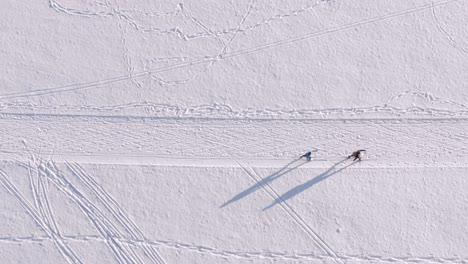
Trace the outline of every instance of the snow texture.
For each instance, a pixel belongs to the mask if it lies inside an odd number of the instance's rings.
[[[6,1],[0,3],[1,52],[0,103],[0,251],[3,263],[312,263],[348,264],[413,263],[454,264],[468,263],[468,17],[468,0],[357,1],[327,0],[154,1],[88,0]],[[361,162],[345,158],[358,149],[366,149]],[[311,162],[299,156],[312,150]]]

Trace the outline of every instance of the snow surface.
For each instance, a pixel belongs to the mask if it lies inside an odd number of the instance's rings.
[[[351,263],[468,263],[468,28],[468,4],[467,0],[427,1],[257,0],[235,1],[156,1],[87,0],[7,1],[0,2],[0,55],[2,73],[0,77],[0,263]],[[367,149],[361,163],[345,158],[357,149]],[[308,151],[313,151],[311,162],[297,158]]]

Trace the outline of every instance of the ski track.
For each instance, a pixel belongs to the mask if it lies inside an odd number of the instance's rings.
[[[99,186],[95,179],[84,170],[83,168],[76,164],[67,163],[68,167],[79,180],[97,197],[98,202],[104,205],[105,208],[99,210],[104,212],[106,210],[112,213],[111,214],[124,229],[131,234],[132,238],[143,239],[145,238],[141,231],[120,206],[101,186]],[[154,263],[164,264],[165,262],[161,255],[153,248],[143,244],[142,248],[147,257]],[[144,263],[132,247],[128,247],[129,252],[134,256],[139,263]],[[117,227],[113,227],[118,237],[124,237],[123,233],[119,231]],[[112,219],[106,218],[107,222],[112,223]],[[96,203],[94,207],[98,208]],[[107,217],[103,214],[105,218]]]
[[[103,189],[97,182],[94,177],[87,173],[79,164],[75,163],[70,163],[66,162],[67,166],[80,181],[86,185],[86,187],[92,191],[98,199],[105,207],[114,217],[127,231],[132,239],[137,240],[146,240],[146,239],[139,227],[133,222],[112,196]],[[143,245],[143,249],[145,253],[154,263],[164,263],[164,261],[158,252],[154,248]]]
[[[463,47],[460,43],[459,43],[446,31],[442,25],[441,21],[439,19],[436,14],[435,8],[433,6],[432,11],[432,15],[435,22],[438,30],[447,38],[452,46],[459,51],[464,55],[468,55],[468,48]]]
[[[292,260],[296,261],[305,260],[333,260],[327,254],[301,253],[291,253],[264,251],[260,252],[246,251],[226,250],[193,244],[161,240],[135,240],[124,238],[114,238],[121,243],[137,247],[143,245],[154,247],[163,247],[176,250],[186,250],[202,254],[207,253],[219,257],[227,257],[239,259],[253,259]],[[368,261],[376,261],[384,263],[425,263],[464,264],[468,263],[468,259],[455,256],[451,257],[421,256],[404,256],[406,257],[394,256],[364,255],[357,255],[346,254],[338,256],[338,259],[345,262],[350,260],[368,263]],[[14,243],[18,244],[29,243],[41,243],[52,239],[47,236],[28,236],[26,237],[0,237],[0,243]],[[63,238],[68,241],[85,243],[90,241],[105,242],[105,239],[99,236],[85,235],[80,235],[64,235]]]
[[[37,169],[46,175],[57,187],[60,191],[68,196],[72,201],[78,205],[88,218],[94,224],[96,229],[106,241],[107,245],[111,250],[119,263],[142,263],[140,259],[135,257],[133,249],[120,244],[113,238],[121,236],[117,229],[113,224],[91,201],[86,198],[82,192],[78,191],[76,187],[62,176],[53,172],[42,164]]]
[[[68,263],[83,263],[73,250],[70,248],[57,231],[59,231],[55,225],[55,229],[51,226],[49,221],[54,218],[50,215],[47,217],[44,212],[42,206],[41,199],[36,192],[34,197],[38,200],[35,201],[36,207],[32,206],[14,184],[10,181],[8,176],[4,172],[0,170],[0,179],[1,183],[8,192],[15,198],[38,225],[53,241],[59,250],[60,253],[65,259]]]
[[[142,248],[145,255],[152,263],[165,264],[165,261],[155,248],[147,244],[134,244],[121,242],[127,235],[120,231],[118,225],[122,226],[134,241],[145,241],[146,238],[138,227],[129,217],[110,194],[105,191],[96,181],[93,176],[87,173],[82,167],[77,164],[67,163],[67,166],[85,187],[90,192],[97,198],[97,202],[92,202],[85,193],[85,191],[79,191],[77,186],[65,178],[57,167],[54,162],[38,160],[34,159],[34,166],[31,166],[30,162],[26,163],[22,162],[20,164],[28,169],[29,178],[33,197],[39,212],[35,212],[26,200],[8,179],[6,175],[0,171],[1,180],[4,187],[20,201],[22,205],[47,233],[49,238],[53,239],[69,263],[83,263],[69,247],[59,230],[53,214],[47,194],[49,180],[63,194],[76,204],[95,227],[100,235],[101,240],[105,242],[113,254],[118,263],[146,263],[134,249]],[[106,211],[112,215],[112,219],[106,215]],[[98,203],[103,205],[105,208],[99,208]],[[32,171],[36,176],[35,180]]]
[[[293,160],[295,161],[290,162],[279,170],[272,174],[267,177],[263,178],[261,184],[256,183],[246,190],[235,196],[222,205],[221,207],[224,207],[245,197],[255,192],[261,188],[263,184],[271,183],[272,182],[291,171],[296,169],[305,164],[306,164],[306,161],[299,162],[299,159]],[[240,164],[237,160],[236,163]]]

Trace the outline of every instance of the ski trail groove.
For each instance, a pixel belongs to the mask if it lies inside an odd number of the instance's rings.
[[[77,163],[72,163],[66,162],[67,167],[72,171],[74,175],[80,179],[95,195],[98,199],[105,207],[130,234],[132,239],[137,240],[146,240],[146,239],[139,227],[129,217],[124,211],[121,207],[112,196],[103,189],[96,181],[94,177],[89,174]],[[151,260],[155,263],[163,264],[165,263],[161,256],[154,248],[143,245],[143,250]]]
[[[50,226],[45,220],[46,219],[40,216],[40,215],[15,186],[8,178],[8,177],[4,172],[0,170],[0,181],[7,191],[14,197],[39,226],[39,227],[45,231],[47,235],[51,238],[61,254],[65,259],[69,263],[83,263],[80,259],[72,249],[61,239],[57,238]]]
[[[37,183],[35,192],[38,200],[37,204],[39,205],[38,209],[43,219],[50,231],[52,235],[54,240],[56,240],[59,245],[64,248],[69,255],[71,256],[75,263],[82,263],[74,252],[69,248],[68,249],[66,243],[62,237],[54,216],[48,196],[49,191],[48,186],[48,180],[45,175],[41,173],[37,175]]]
[[[54,173],[49,167],[39,167],[37,168],[33,168],[45,174],[52,182],[61,191],[75,203],[90,220],[95,225],[96,229],[106,241],[106,243],[113,253],[119,263],[140,263],[142,262],[135,258],[131,248],[126,247],[126,245],[122,245],[112,237],[120,237],[114,226],[94,205],[91,201],[84,196],[81,192],[77,190],[71,182],[67,181],[64,177],[57,173]]]

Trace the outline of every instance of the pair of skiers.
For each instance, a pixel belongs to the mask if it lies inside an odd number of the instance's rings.
[[[355,160],[359,159],[357,160],[361,161],[361,153],[367,151],[365,150],[358,150],[354,152],[349,156],[346,158],[348,159],[353,157],[354,158],[353,161],[357,161]],[[310,161],[311,159],[311,154],[313,154],[309,151],[300,157],[300,158],[304,158],[305,157],[307,161]]]

